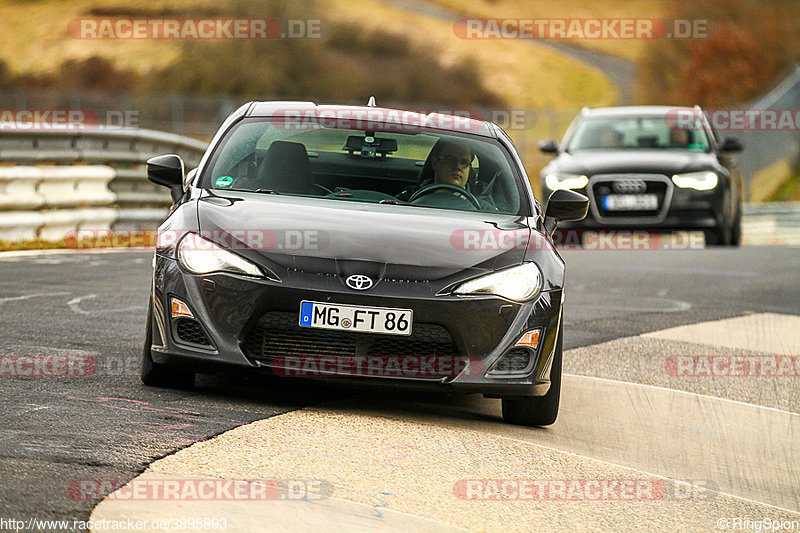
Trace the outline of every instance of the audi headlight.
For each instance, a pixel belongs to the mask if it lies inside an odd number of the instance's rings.
[[[212,242],[193,233],[189,233],[180,241],[177,254],[181,265],[194,274],[207,274],[213,272],[228,272],[258,277],[263,277],[263,273],[257,266],[246,259],[222,248]]]
[[[500,296],[514,301],[523,302],[532,299],[540,292],[542,283],[542,276],[537,266],[533,263],[524,263],[524,264],[467,281],[458,286],[453,290],[453,294],[466,295],[473,295],[490,294]]]
[[[701,172],[697,172],[675,175],[672,176],[672,180],[677,187],[684,188],[690,188],[702,191],[710,190],[716,187],[718,183],[718,177],[716,173],[711,171],[703,171]]]
[[[565,173],[552,173],[545,176],[545,183],[548,188],[553,191],[563,189],[580,189],[585,187],[588,183],[588,178],[584,175]]]

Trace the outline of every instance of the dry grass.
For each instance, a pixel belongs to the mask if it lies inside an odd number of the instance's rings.
[[[800,202],[800,175],[795,175],[784,183],[780,190],[770,199],[770,201],[785,202]]]
[[[320,0],[318,13],[303,13],[304,18],[321,18],[324,32],[325,20],[340,22],[351,21],[373,30],[397,33],[407,36],[416,43],[439,52],[439,63],[452,66],[465,57],[476,64],[486,88],[500,97],[510,108],[569,108],[584,105],[604,105],[616,101],[617,91],[602,73],[555,52],[540,49],[523,42],[511,41],[480,42],[457,39],[453,33],[451,24],[404,11],[376,0],[367,0],[356,7],[351,2],[343,0]],[[0,55],[14,73],[53,73],[66,59],[84,59],[95,54],[110,59],[120,68],[133,70],[142,73],[167,66],[180,55],[180,42],[165,40],[81,40],[70,37],[66,29],[71,20],[87,15],[93,7],[111,7],[139,8],[156,11],[161,7],[189,9],[219,7],[219,3],[212,0],[149,1],[145,0],[40,0],[36,2],[24,2],[16,0],[0,0],[0,31],[4,37]],[[391,76],[391,72],[380,72],[375,76]]]
[[[453,32],[452,24],[418,14],[407,12],[381,1],[365,0],[355,10],[349,0],[320,0],[326,13],[337,20],[354,22],[370,29],[403,34],[418,43],[441,51],[440,61],[445,64],[454,64],[464,57],[476,64],[487,88],[501,97],[508,107],[523,109],[572,108],[587,105],[591,106],[612,105],[617,99],[617,90],[603,73],[559,53],[534,47],[523,41],[470,41],[457,38]],[[392,75],[389,71],[378,75]]]
[[[779,192],[783,185],[788,182],[792,174],[789,161],[784,158],[767,167],[753,174],[750,183],[750,199],[754,202],[763,202],[768,201]]]
[[[85,59],[95,54],[110,59],[120,68],[146,72],[152,69],[166,66],[176,59],[181,51],[177,41],[125,40],[82,40],[71,37],[68,33],[68,23],[76,18],[87,17],[93,7],[120,6],[153,10],[177,4],[187,7],[213,7],[216,3],[212,0],[181,0],[177,2],[162,0],[130,0],[120,1],[86,0],[39,0],[35,1],[15,0],[0,0],[0,33],[3,37],[0,49],[0,60],[5,61],[13,73],[54,73],[66,59]]]
[[[615,2],[611,0],[564,0],[556,3],[534,2],[526,0],[431,0],[452,12],[479,18],[499,19],[504,18],[548,19],[595,18],[620,18],[624,19],[639,18],[665,18],[668,3],[664,0],[630,0],[626,2]],[[633,60],[638,59],[645,51],[646,40],[628,39],[586,39],[570,41],[574,44]]]

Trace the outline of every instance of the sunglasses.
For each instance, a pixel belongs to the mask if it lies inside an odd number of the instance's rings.
[[[443,155],[436,156],[439,161],[443,161],[449,164],[453,164],[458,166],[459,168],[463,169],[467,167],[471,164],[471,160],[464,158],[455,158],[451,156]]]

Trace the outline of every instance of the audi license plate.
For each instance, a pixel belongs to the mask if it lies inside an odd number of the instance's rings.
[[[302,301],[300,306],[299,325],[305,327],[358,332],[405,335],[410,335],[412,330],[413,311],[409,309],[370,307]]]
[[[658,207],[658,199],[656,194],[622,194],[620,195],[607,195],[602,198],[602,205],[604,210],[609,211],[632,210],[656,210]]]

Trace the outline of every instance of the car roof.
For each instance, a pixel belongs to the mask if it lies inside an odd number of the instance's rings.
[[[358,124],[359,120],[375,124],[387,124],[401,126],[411,131],[416,128],[468,133],[493,138],[497,137],[492,123],[472,118],[466,116],[432,112],[428,113],[406,110],[379,107],[332,105],[318,105],[314,102],[296,101],[253,101],[244,115],[250,117],[267,117],[283,113],[290,112],[304,118],[316,117],[320,119],[328,119],[339,118],[352,121]],[[465,114],[480,116],[479,110],[465,110]]]
[[[671,112],[684,111],[693,112],[696,108],[681,106],[618,106],[616,107],[594,108],[585,108],[581,114],[585,117],[603,117],[626,116],[665,115]]]

